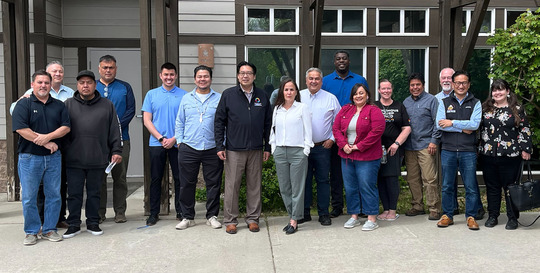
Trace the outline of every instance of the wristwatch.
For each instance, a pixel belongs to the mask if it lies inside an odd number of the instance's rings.
[[[160,142],[160,143],[164,141],[163,140],[166,138],[163,136],[157,140]]]
[[[399,146],[400,146],[400,143],[397,141],[395,141],[395,144]]]

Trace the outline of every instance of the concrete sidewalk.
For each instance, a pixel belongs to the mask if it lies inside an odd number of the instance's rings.
[[[22,207],[20,202],[0,202],[0,254],[4,263],[0,266],[0,272],[209,272],[467,272],[535,272],[540,251],[540,224],[512,231],[505,231],[506,216],[499,217],[499,225],[490,229],[483,227],[485,220],[479,221],[480,231],[468,231],[463,215],[455,216],[455,225],[444,229],[436,228],[436,221],[429,221],[426,216],[407,217],[402,215],[396,222],[379,221],[380,228],[370,232],[363,232],[360,227],[349,230],[342,228],[348,217],[342,216],[332,219],[333,225],[326,227],[321,226],[315,217],[313,221],[300,225],[298,232],[292,235],[286,235],[281,231],[288,221],[287,217],[271,217],[261,220],[261,232],[251,233],[243,222],[239,225],[238,235],[228,235],[223,228],[215,230],[205,225],[205,213],[204,204],[197,204],[196,226],[183,230],[175,230],[177,222],[173,214],[163,217],[154,227],[145,227],[142,204],[143,193],[141,188],[128,198],[127,224],[116,224],[113,220],[113,212],[109,209],[108,218],[101,226],[104,231],[103,236],[94,236],[86,232],[83,225],[81,234],[57,243],[41,240],[35,246],[24,246]],[[531,222],[538,213],[522,213],[521,221]],[[63,235],[65,229],[58,232]]]

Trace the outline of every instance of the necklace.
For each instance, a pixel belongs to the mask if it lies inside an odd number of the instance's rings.
[[[207,110],[208,107],[210,103],[207,103],[205,108],[203,104],[207,101],[209,96],[206,96],[206,97],[203,102],[203,100],[201,100],[201,107],[197,106],[197,110],[199,114],[199,121],[201,124],[203,120],[203,116]],[[204,110],[203,108],[204,107]]]

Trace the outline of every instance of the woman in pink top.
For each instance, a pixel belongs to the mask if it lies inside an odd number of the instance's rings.
[[[352,88],[350,97],[352,103],[343,106],[337,116],[333,126],[333,132],[339,151],[338,153],[342,159],[342,171],[347,203],[347,211],[352,217],[344,224],[344,228],[353,228],[361,224],[357,216],[360,212],[360,194],[362,205],[362,212],[368,215],[368,219],[361,229],[368,232],[379,227],[375,220],[379,210],[379,199],[377,187],[377,176],[382,154],[381,137],[385,128],[385,120],[381,111],[377,106],[373,105],[368,88],[362,84],[357,84]]]

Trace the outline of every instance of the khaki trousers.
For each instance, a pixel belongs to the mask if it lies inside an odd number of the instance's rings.
[[[224,170],[225,174],[224,205],[224,224],[227,225],[233,224],[237,226],[238,222],[237,218],[239,214],[239,192],[242,181],[242,177],[245,172],[246,176],[246,213],[245,220],[247,224],[254,223],[259,223],[259,219],[261,212],[261,190],[263,150],[256,150],[254,151],[226,151],[226,157]]]
[[[405,151],[405,162],[407,170],[407,179],[412,196],[411,204],[414,209],[424,211],[423,200],[423,193],[425,188],[426,202],[430,212],[435,212],[439,213],[441,204],[440,187],[438,180],[438,167],[437,161],[438,154],[430,155],[427,148],[419,151]]]

